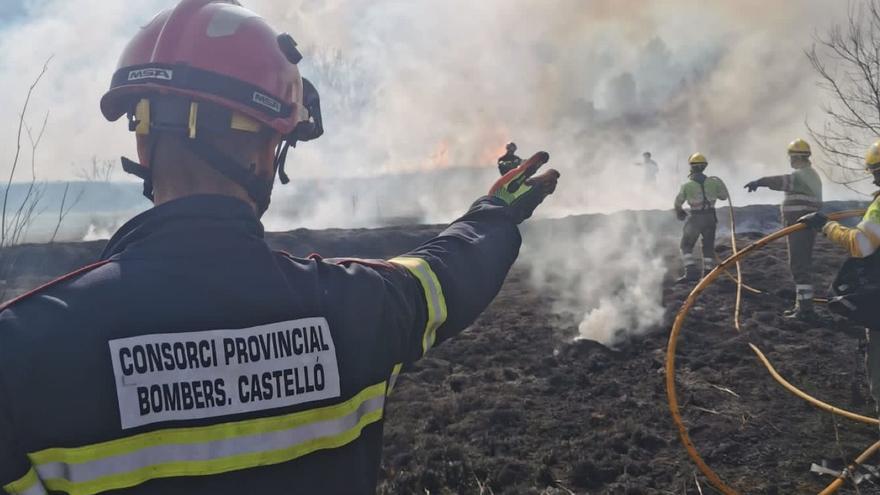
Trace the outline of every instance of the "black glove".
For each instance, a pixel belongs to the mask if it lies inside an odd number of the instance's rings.
[[[676,216],[678,220],[683,221],[687,219],[688,215],[686,211],[682,209],[678,208],[680,209],[676,209]]]
[[[762,186],[759,182],[759,181],[755,180],[757,181],[752,181],[748,183],[743,187],[749,191],[747,192],[755,192],[758,188]]]
[[[537,177],[533,177],[540,167],[549,161],[549,154],[545,152],[538,152],[518,167],[508,172],[495,183],[490,190],[488,195],[499,199],[505,203],[515,222],[520,223],[531,216],[534,211],[544,198],[554,192],[560,175],[558,171],[551,169]]]
[[[816,231],[821,231],[829,220],[827,216],[820,212],[815,212],[803,216],[799,218],[797,222],[805,224],[810,228]]]

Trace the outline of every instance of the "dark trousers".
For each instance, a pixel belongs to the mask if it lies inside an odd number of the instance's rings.
[[[787,237],[788,251],[790,269],[795,285],[808,285],[812,284],[812,255],[816,232],[812,229],[804,229]],[[783,212],[783,218],[785,226],[789,226],[795,224],[798,218],[810,212],[806,211],[798,212]]]
[[[704,260],[712,260],[708,263],[713,264],[715,257],[715,239],[717,223],[716,215],[714,210],[706,211],[691,211],[684,225],[680,246],[681,251],[683,255],[690,255],[698,239],[702,238],[702,253]]]
[[[876,404],[880,405],[880,330],[876,330],[866,329],[867,343],[867,347],[865,361],[867,378],[870,390]]]

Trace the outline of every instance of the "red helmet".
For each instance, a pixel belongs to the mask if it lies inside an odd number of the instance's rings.
[[[213,103],[247,116],[285,135],[290,134],[300,122],[309,120],[309,111],[304,107],[303,82],[296,64],[302,59],[292,38],[287,34],[280,35],[262,18],[241,6],[236,0],[183,0],[174,8],[162,12],[139,31],[126,47],[120,59],[109,90],[101,100],[101,109],[107,119],[113,121],[130,112],[142,97],[155,94],[176,95]]]
[[[101,100],[101,109],[107,119],[113,121],[127,114],[130,120],[130,130],[147,135],[152,128],[185,132],[189,137],[190,148],[211,166],[247,191],[262,212],[268,207],[272,181],[267,182],[202,139],[202,130],[219,131],[234,129],[258,132],[263,125],[284,136],[276,152],[274,167],[283,183],[288,183],[283,164],[290,146],[319,137],[323,132],[319,97],[313,85],[301,77],[296,65],[302,58],[291,35],[278,33],[256,14],[244,8],[235,0],[182,0],[175,8],[160,13],[136,34],[124,50],[108,91]],[[123,157],[123,169],[144,179],[144,195],[152,200],[152,174],[149,164],[142,165]]]

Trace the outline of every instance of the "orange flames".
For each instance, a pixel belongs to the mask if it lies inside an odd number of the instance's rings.
[[[430,170],[447,168],[451,165],[450,150],[450,144],[448,140],[442,140],[437,146],[426,163],[426,168]]]
[[[502,127],[484,129],[482,132],[475,132],[472,136],[468,136],[458,139],[445,138],[440,140],[418,168],[422,170],[434,170],[455,167],[494,167],[498,158],[506,152],[505,146],[511,140],[509,131]]]

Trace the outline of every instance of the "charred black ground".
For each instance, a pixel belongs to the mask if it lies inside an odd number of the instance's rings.
[[[568,318],[547,312],[553,295],[530,291],[522,272],[514,272],[494,304],[466,333],[436,349],[402,378],[389,408],[383,493],[480,493],[481,483],[497,493],[698,493],[693,467],[681,446],[667,408],[663,370],[668,333],[673,316],[690,289],[673,285],[669,278],[663,292],[668,314],[665,324],[612,350],[591,341],[572,341],[579,315]],[[749,338],[762,348],[784,376],[817,397],[871,416],[858,341],[844,334],[856,329],[833,323],[825,326],[786,322],[777,314],[795,297],[787,275],[785,245],[779,242],[756,255],[743,271],[749,283],[770,293],[745,297],[743,319],[746,335],[737,335],[732,326],[735,285],[728,283],[709,289],[694,309],[683,332],[678,360],[679,397],[693,438],[706,460],[724,479],[744,493],[818,493],[829,480],[809,473],[811,463],[825,459],[838,464],[855,457],[877,438],[876,430],[821,413],[778,387],[747,347]],[[822,285],[831,278],[843,255],[823,239],[816,248]],[[878,487],[862,484],[860,493],[876,493]],[[702,476],[697,476],[705,493],[713,493]],[[756,240],[759,235],[744,235],[742,241]]]
[[[455,494],[459,493],[564,494],[683,494],[714,493],[684,453],[667,409],[663,368],[668,334],[673,317],[690,289],[671,283],[678,269],[674,244],[664,254],[671,268],[662,292],[667,314],[663,324],[612,349],[588,340],[572,341],[582,314],[552,314],[553,293],[533,290],[522,266],[514,269],[496,300],[468,331],[435,349],[401,377],[388,406],[380,493]],[[732,325],[735,286],[729,282],[714,286],[702,296],[684,328],[678,354],[679,398],[694,441],[708,463],[730,484],[745,493],[817,493],[832,479],[809,473],[810,463],[851,461],[878,437],[876,428],[832,417],[795,398],[776,384],[747,347],[749,339],[762,347],[784,377],[819,398],[866,415],[874,415],[862,371],[862,356],[857,328],[831,321],[821,326],[787,322],[777,315],[793,301],[784,243],[775,243],[749,259],[743,266],[746,282],[767,292],[765,296],[745,295],[743,317],[744,335],[737,335]],[[271,243],[299,255],[317,252],[327,255],[390,256],[412,247],[437,232],[436,226],[369,230],[298,231],[270,235]],[[86,243],[22,246],[12,253],[15,264],[6,272],[7,297],[96,258],[103,243]],[[822,238],[815,252],[821,287],[826,287],[845,255]],[[878,486],[865,482],[858,493],[880,493]],[[748,233],[739,239],[742,246],[760,236]],[[850,485],[839,493],[857,493]],[[730,254],[725,243],[718,250]]]

